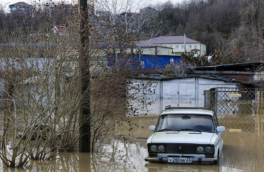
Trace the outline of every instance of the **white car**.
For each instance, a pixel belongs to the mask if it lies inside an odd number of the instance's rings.
[[[225,131],[225,127],[221,126],[218,126],[217,118],[213,111],[211,110],[200,108],[175,108],[168,106],[160,115],[156,126],[150,126],[149,129],[155,132],[148,138],[147,143],[149,155],[145,160],[148,161],[175,163],[211,162],[217,164],[223,148],[222,132]]]

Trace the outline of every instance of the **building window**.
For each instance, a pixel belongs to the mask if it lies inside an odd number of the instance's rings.
[[[171,48],[173,47],[171,46],[167,46]]]
[[[184,49],[184,45],[182,45],[182,49]]]
[[[194,54],[197,54],[197,51],[194,51]]]
[[[197,45],[194,45],[194,48],[197,49]]]
[[[176,45],[175,48],[178,49],[179,47],[180,46]]]
[[[192,47],[192,45],[189,45],[189,49],[193,48]]]

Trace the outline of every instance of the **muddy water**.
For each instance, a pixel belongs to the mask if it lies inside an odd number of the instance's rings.
[[[150,136],[152,132],[148,130],[148,126],[156,123],[157,118],[144,118],[131,118],[132,130],[130,124],[117,124],[115,133],[103,144],[99,153],[87,154],[89,153],[62,153],[52,160],[43,162],[35,161],[31,161],[26,169],[12,169],[3,167],[0,167],[0,171],[13,172],[30,171],[59,171],[64,172],[68,171],[87,172],[93,171],[94,172],[106,172],[115,171],[120,172],[124,171],[129,172],[165,172],[169,171],[190,172],[260,172],[264,171],[264,140],[254,134],[225,132],[223,133],[224,147],[219,165],[210,165],[204,164],[200,165],[192,164],[171,164],[149,163],[144,161],[144,159],[147,155],[146,142],[146,138]]]

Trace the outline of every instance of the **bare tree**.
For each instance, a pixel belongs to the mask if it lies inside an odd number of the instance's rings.
[[[98,11],[103,11],[107,15],[112,26],[116,27],[117,26],[123,29],[124,29],[124,34],[130,34],[131,40],[130,44],[131,48],[131,53],[133,53],[133,48],[134,50],[136,42],[140,39],[140,37],[146,38],[153,37],[159,34],[160,27],[159,23],[155,25],[151,24],[151,20],[153,20],[157,14],[157,11],[153,8],[149,6],[147,6],[147,1],[143,0],[144,1],[134,0],[123,1],[121,0],[111,0],[109,1],[105,0],[101,0],[97,2],[97,5]],[[145,28],[148,28],[148,27],[152,27],[151,31],[148,30],[148,32],[144,32]],[[113,42],[115,38],[116,37],[113,37]]]
[[[83,123],[90,119],[92,134],[92,150],[96,151],[98,146],[103,142],[107,134],[114,129],[117,122],[122,121],[130,122],[126,115],[128,107],[134,114],[137,110],[130,106],[127,100],[135,96],[127,94],[127,85],[131,82],[130,77],[137,64],[129,52],[119,53],[117,67],[110,64],[113,57],[112,50],[117,43],[126,50],[130,46],[132,35],[124,30],[121,26],[115,29],[119,31],[113,43],[112,23],[101,22],[98,18],[90,13],[91,19],[87,25],[85,25],[85,30],[90,34],[89,47],[88,46],[89,55],[86,60],[90,62],[86,69],[90,71],[91,76],[87,90],[89,90],[91,98],[91,118],[85,119],[80,123],[79,109],[81,101],[86,100],[86,97],[82,97],[79,91],[80,86],[78,80],[82,77],[89,77],[85,75],[81,77],[79,72],[80,66],[78,63],[81,52],[79,48],[80,37],[78,36],[80,31],[79,24],[79,15],[66,16],[59,22],[62,24],[71,21],[66,30],[66,34],[57,34],[49,30],[56,20],[47,10],[38,9],[34,9],[34,19],[38,20],[42,19],[42,24],[38,27],[32,26],[28,28],[28,32],[33,34],[25,34],[25,27],[18,27],[11,31],[6,30],[0,33],[2,40],[5,44],[0,47],[0,87],[3,95],[1,98],[1,113],[4,117],[3,123],[2,142],[2,149],[0,152],[0,157],[6,166],[11,167],[23,167],[30,159],[39,160],[49,160],[62,150],[69,151],[75,150],[80,137],[79,130]],[[15,20],[18,26],[25,25],[29,26],[28,20]],[[121,47],[116,50],[122,52]],[[140,98],[136,101],[143,102]],[[147,106],[147,102],[141,106]]]
[[[249,52],[247,53],[251,53],[253,59],[261,61],[263,56],[264,39],[263,34],[264,25],[263,24],[264,15],[263,6],[263,1],[253,0],[255,1],[250,1],[249,5],[243,13],[241,11],[241,18],[245,31],[246,29],[246,33],[245,35],[247,44],[246,45]]]
[[[193,70],[194,66],[190,64],[182,62],[174,64],[167,64],[165,68],[163,70],[164,74],[168,76],[175,77],[182,77],[189,72],[191,72]]]

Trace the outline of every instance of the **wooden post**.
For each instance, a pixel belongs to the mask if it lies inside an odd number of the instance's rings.
[[[262,91],[260,91],[260,97],[261,95],[260,100],[260,135],[263,136],[263,114],[262,116],[263,112],[263,94],[264,92]]]
[[[90,139],[91,135],[90,126],[90,88],[89,90],[90,82],[89,61],[90,60],[89,55],[89,29],[88,10],[87,6],[88,8],[87,0],[78,0],[79,5],[78,8],[80,16],[80,37],[81,41],[79,57],[80,81],[80,91],[81,95],[80,112],[79,120],[80,128],[79,133],[80,131],[79,150],[81,152],[90,152],[90,145],[91,141]]]
[[[257,122],[258,136],[260,136],[260,117],[259,119],[260,115],[260,91],[258,91],[257,94]]]

